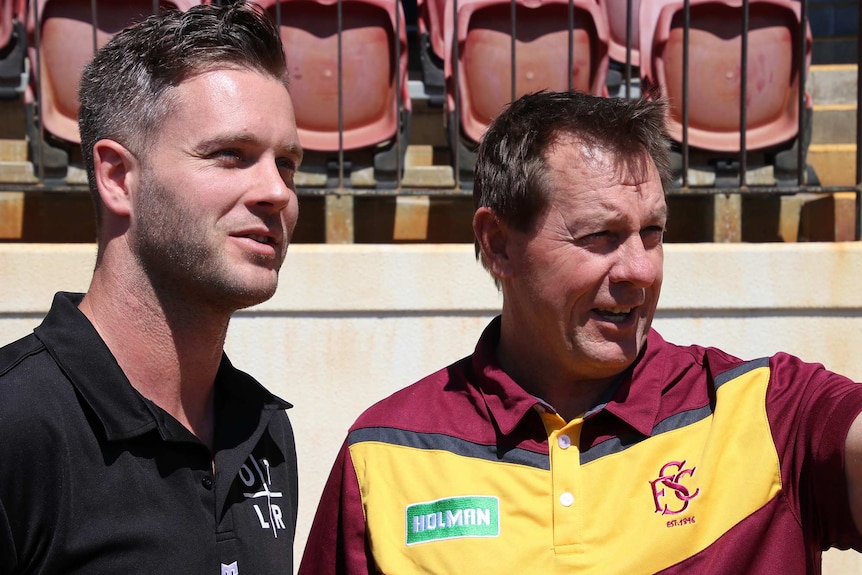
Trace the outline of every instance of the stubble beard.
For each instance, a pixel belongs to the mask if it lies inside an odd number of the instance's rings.
[[[177,200],[177,195],[150,173],[143,177],[140,198],[135,218],[136,233],[132,234],[132,249],[143,271],[160,300],[170,299],[181,305],[206,306],[228,312],[258,304],[270,298],[275,293],[276,281],[266,285],[255,285],[245,282],[222,255],[218,243],[214,241],[218,231],[206,217],[192,213],[190,209]],[[272,262],[265,257],[253,255],[250,260],[259,267],[272,266]],[[276,274],[281,264],[280,260],[274,269]]]

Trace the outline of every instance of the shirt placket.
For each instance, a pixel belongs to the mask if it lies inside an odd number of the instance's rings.
[[[557,414],[548,412],[541,415],[548,435],[548,442],[551,465],[551,504],[553,520],[553,542],[556,553],[567,553],[576,552],[583,541],[582,532],[583,504],[579,441],[584,418],[577,418],[567,423]]]

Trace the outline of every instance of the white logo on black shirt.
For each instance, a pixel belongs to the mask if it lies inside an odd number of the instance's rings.
[[[247,488],[252,488],[256,490],[242,493],[246,498],[260,501],[253,504],[254,509],[262,529],[271,529],[274,537],[278,538],[278,530],[285,529],[281,507],[272,501],[283,497],[282,491],[271,490],[272,483],[270,472],[270,465],[268,460],[264,458],[258,461],[250,455],[247,463],[243,464],[239,472],[240,479]]]
[[[239,575],[238,566],[236,561],[228,565],[221,563],[221,575]]]

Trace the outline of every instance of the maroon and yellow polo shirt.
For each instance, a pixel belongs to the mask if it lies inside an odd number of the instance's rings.
[[[351,428],[322,497],[300,568],[300,575],[361,574],[559,574],[708,573],[712,574],[777,573],[784,575],[819,573],[821,550],[832,546],[862,548],[862,543],[849,512],[843,462],[844,442],[850,425],[862,408],[862,385],[786,354],[746,362],[712,348],[675,346],[651,331],[644,354],[623,379],[610,401],[569,422],[515,384],[499,367],[494,356],[499,336],[499,318],[482,335],[474,354],[398,392],[367,410]]]

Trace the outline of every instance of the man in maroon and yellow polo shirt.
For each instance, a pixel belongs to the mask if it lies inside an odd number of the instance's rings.
[[[662,244],[667,216],[664,189],[671,180],[662,101],[607,99],[574,93],[540,93],[520,97],[492,123],[479,149],[474,186],[474,229],[479,254],[503,294],[502,314],[487,327],[473,354],[374,405],[353,424],[325,488],[300,568],[300,575],[429,574],[711,574],[819,574],[822,550],[834,546],[862,549],[862,436],[862,385],[786,354],[746,362],[713,348],[675,346],[650,329],[662,282]]]

